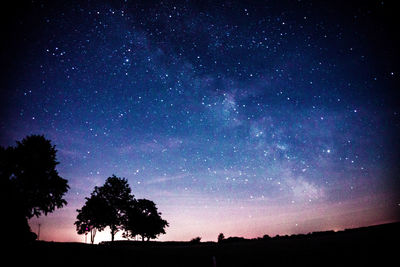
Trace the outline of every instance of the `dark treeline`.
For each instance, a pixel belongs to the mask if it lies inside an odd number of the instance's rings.
[[[285,239],[306,238],[312,238],[318,236],[323,236],[332,235],[339,232],[336,232],[332,230],[327,230],[329,231],[324,231],[312,232],[305,234],[282,235],[277,235],[273,237],[272,237],[268,235],[267,234],[262,237],[260,237],[249,239],[242,237],[235,237],[221,238],[222,232],[218,237],[218,243],[225,243],[240,242],[244,242],[262,240],[272,240]],[[347,231],[349,230],[344,230]]]
[[[28,257],[19,259],[31,259],[40,254],[48,257],[42,260],[43,266],[52,266],[62,258],[64,265],[75,265],[106,266],[194,266],[226,267],[241,266],[359,266],[389,266],[398,261],[397,245],[400,228],[400,223],[393,223],[384,225],[334,232],[318,232],[305,235],[280,236],[264,239],[238,239],[234,242],[203,242],[193,243],[189,241],[183,242],[134,242],[125,240],[110,242],[104,242],[99,245],[76,243],[36,242],[32,244],[27,252]],[[64,255],[74,255],[69,258]]]
[[[218,243],[230,243],[247,242],[275,240],[285,240],[308,239],[312,239],[330,237],[335,237],[346,235],[370,234],[372,235],[377,232],[377,230],[383,231],[384,230],[386,234],[390,234],[389,230],[393,230],[394,233],[399,230],[400,223],[394,223],[382,225],[372,226],[357,228],[346,229],[338,231],[331,230],[323,231],[310,232],[306,234],[279,235],[272,237],[266,234],[262,237],[253,238],[249,239],[242,237],[234,237],[222,238],[224,233],[220,233],[218,237]]]

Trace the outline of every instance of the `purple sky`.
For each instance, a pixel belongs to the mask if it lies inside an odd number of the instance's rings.
[[[40,239],[59,241],[84,241],[84,236],[77,235],[73,224],[85,198],[112,174],[127,178],[135,197],[152,199],[170,226],[159,240],[188,240],[199,235],[204,240],[215,240],[221,231],[227,236],[257,237],[264,235],[289,234],[364,226],[399,220],[399,108],[397,95],[399,75],[398,46],[393,25],[393,7],[385,2],[321,3],[312,1],[290,2],[280,1],[257,4],[242,2],[214,1],[204,4],[183,1],[140,4],[134,1],[95,2],[71,1],[62,6],[46,1],[37,1],[18,8],[19,14],[9,21],[7,53],[2,63],[6,82],[2,95],[0,145],[8,146],[30,134],[43,134],[57,146],[58,172],[69,181],[70,189],[66,196],[69,205],[51,214],[30,220],[33,232],[41,225]],[[96,236],[96,242],[110,239],[109,230]]]

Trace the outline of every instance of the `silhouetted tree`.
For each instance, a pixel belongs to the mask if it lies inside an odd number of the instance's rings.
[[[92,194],[90,198],[86,198],[86,201],[82,209],[78,209],[77,221],[75,222],[76,228],[78,234],[84,234],[91,233],[91,242],[93,245],[95,236],[97,231],[102,231],[105,227],[109,225],[112,214],[111,208],[108,204],[105,199],[97,195]]]
[[[95,187],[91,195],[91,198],[99,198],[96,203],[100,204],[104,207],[104,211],[98,211],[104,213],[98,216],[96,211],[92,214],[96,214],[96,218],[95,222],[99,226],[95,228],[101,229],[109,225],[111,233],[111,240],[114,241],[114,236],[122,226],[126,218],[126,213],[127,209],[131,206],[134,200],[134,197],[131,193],[131,189],[126,179],[122,178],[113,175],[107,179],[104,185],[99,187]],[[88,208],[93,209],[95,205],[91,206]],[[77,221],[80,221],[79,217]]]
[[[222,233],[221,232],[218,236],[218,243],[222,242],[225,238],[224,234]]]
[[[7,230],[5,238],[11,240],[19,239],[26,241],[35,238],[35,234],[31,233],[28,220],[34,216],[39,217],[42,213],[46,215],[67,204],[66,200],[63,197],[69,188],[67,180],[60,177],[56,169],[56,165],[60,163],[56,159],[56,150],[51,141],[46,139],[41,135],[33,135],[25,137],[21,142],[17,141],[16,147],[0,148],[0,181],[2,210],[5,215],[3,221]],[[10,230],[15,228],[17,232]]]
[[[145,199],[140,199],[133,202],[133,204],[130,208],[127,213],[127,219],[125,222],[124,229],[126,232],[124,237],[134,237],[139,234],[144,242],[146,237],[148,241],[151,239],[157,238],[157,236],[161,234],[165,234],[165,228],[169,226],[168,221],[161,219],[161,213],[157,209],[156,205],[153,201]]]

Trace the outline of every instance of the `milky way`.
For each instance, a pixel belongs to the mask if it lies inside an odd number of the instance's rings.
[[[43,134],[57,146],[60,175],[69,180],[68,206],[46,217],[31,220],[32,230],[36,232],[38,222],[42,225],[41,239],[61,241],[84,241],[75,232],[76,209],[81,207],[95,185],[100,185],[112,174],[127,178],[136,198],[152,199],[170,225],[161,240],[188,240],[199,235],[205,240],[216,240],[217,235],[252,237],[364,226],[399,220],[398,168],[400,119],[397,94],[400,69],[393,6],[385,2],[323,4],[307,1],[253,3],[229,1],[171,1],[138,3],[131,1],[70,1],[58,5],[49,1],[36,1],[14,8],[16,15],[5,20],[7,42],[2,64],[4,85],[1,94],[1,145],[8,146],[30,134]],[[111,239],[106,230],[97,241]]]

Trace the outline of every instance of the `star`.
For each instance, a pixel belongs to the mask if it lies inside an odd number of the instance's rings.
[[[68,208],[43,219],[48,226],[48,240],[67,241],[81,241],[81,237],[74,232],[75,209],[80,209],[95,186],[99,186],[112,174],[127,178],[135,196],[154,200],[161,212],[172,222],[163,240],[184,240],[199,236],[206,240],[215,240],[215,232],[220,232],[233,223],[229,235],[261,236],[267,232],[288,233],[295,231],[311,232],[327,228],[342,229],[350,225],[364,226],[385,221],[396,221],[396,205],[381,205],[395,202],[397,194],[395,178],[387,174],[396,173],[400,142],[396,137],[400,131],[397,90],[398,49],[392,35],[397,29],[388,23],[392,17],[388,4],[377,7],[364,2],[354,4],[332,3],[326,16],[326,7],[317,1],[311,0],[308,4],[279,2],[271,8],[269,4],[235,1],[228,5],[211,2],[204,6],[190,1],[167,1],[160,5],[141,5],[128,1],[121,6],[103,1],[77,7],[68,2],[63,6],[32,3],[21,5],[19,16],[12,18],[3,36],[7,42],[3,64],[5,82],[0,94],[3,103],[0,115],[1,145],[6,147],[30,134],[44,134],[57,148],[58,173],[69,181]],[[293,226],[301,225],[292,218],[304,218],[304,225],[293,230]],[[65,229],[57,231],[60,221]],[[350,223],[347,214],[355,214]]]

